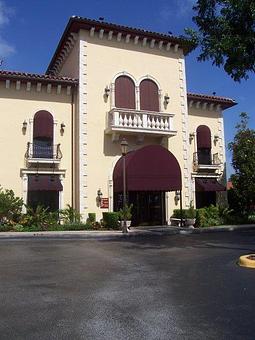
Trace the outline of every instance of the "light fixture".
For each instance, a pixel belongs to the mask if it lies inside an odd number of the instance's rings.
[[[103,194],[100,188],[97,190],[97,196],[96,199],[98,208],[99,206],[100,208],[101,204]]]
[[[180,199],[180,192],[181,191],[177,190],[175,192],[175,197],[174,198],[177,203]]]
[[[164,101],[166,105],[169,104],[170,98],[167,92],[164,97]]]
[[[60,131],[62,135],[64,133],[65,125],[63,121],[60,126]]]
[[[219,140],[219,136],[217,135],[215,135],[214,138],[214,143],[216,144]]]
[[[189,135],[189,139],[190,143],[194,140],[195,134],[196,133],[190,133]]]
[[[121,152],[124,157],[127,153],[128,147],[128,142],[124,139],[123,139],[120,144],[121,146]]]
[[[28,123],[27,122],[25,119],[22,124],[22,129],[24,133],[26,132]]]
[[[105,88],[104,93],[106,98],[108,98],[110,94],[110,87],[109,89],[108,84]]]

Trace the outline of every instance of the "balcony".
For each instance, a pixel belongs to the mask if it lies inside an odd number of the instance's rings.
[[[28,163],[60,163],[60,161],[62,157],[62,153],[60,149],[60,144],[54,145],[40,145],[32,143],[28,143],[27,146],[27,150],[25,155],[25,159],[26,157]]]
[[[137,110],[115,108],[108,112],[107,119],[107,124],[106,133],[111,134],[118,134],[122,133],[129,134],[144,134],[164,137],[167,136],[174,136],[177,132],[173,128],[173,120],[174,114],[157,112],[152,112]]]
[[[209,152],[210,153],[206,153],[198,151],[198,152],[193,153],[193,167],[194,171],[214,172],[220,169],[221,165],[221,161],[220,161],[218,153],[212,154]]]

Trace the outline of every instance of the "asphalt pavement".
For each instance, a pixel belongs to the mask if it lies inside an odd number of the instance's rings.
[[[84,339],[88,340],[105,339],[117,340],[128,339],[174,339],[200,339],[232,339],[255,339],[254,309],[255,301],[255,270],[241,267],[236,264],[240,255],[255,253],[255,230],[219,233],[180,235],[141,235],[136,237],[111,240],[39,239],[0,239],[0,339]]]

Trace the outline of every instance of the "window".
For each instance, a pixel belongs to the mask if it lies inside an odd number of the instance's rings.
[[[54,124],[52,115],[49,112],[45,111],[39,111],[35,114],[34,118],[33,127],[33,157],[36,158],[53,158],[53,128]]]
[[[121,76],[116,79],[115,84],[115,105],[117,108],[121,108],[136,109],[135,94],[135,85],[133,81],[130,77],[126,76]]]
[[[200,125],[197,129],[197,146],[198,164],[202,164],[209,165],[212,163],[211,156],[211,133],[210,128],[204,125]]]
[[[144,79],[140,84],[140,109],[143,110],[154,111],[159,112],[159,97],[158,88],[157,84],[153,81],[149,79]]]

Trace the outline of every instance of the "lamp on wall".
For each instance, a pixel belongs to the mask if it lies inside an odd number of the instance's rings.
[[[181,191],[177,190],[176,189],[174,198],[175,204],[176,205],[178,205],[178,203],[180,200],[180,192]]]
[[[22,130],[23,134],[25,134],[27,129],[27,126],[28,124],[26,120],[24,120],[22,124]]]
[[[97,197],[96,198],[97,206],[100,207],[101,205],[102,198],[103,194],[100,188],[97,190]]]
[[[65,125],[63,121],[60,126],[60,131],[62,135],[64,133]]]
[[[110,89],[108,85],[105,87],[104,94],[106,98],[108,98],[110,94]]]
[[[194,140],[195,134],[196,133],[190,133],[189,135],[189,139],[190,143]]]
[[[167,92],[164,97],[164,101],[165,105],[168,105],[170,100],[170,98]]]
[[[216,144],[219,140],[219,136],[217,135],[215,135],[214,138],[214,144]]]

